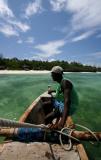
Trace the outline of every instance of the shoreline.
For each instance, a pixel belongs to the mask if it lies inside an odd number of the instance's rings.
[[[41,70],[43,71],[39,70],[27,70],[29,71],[21,70],[0,70],[0,74],[46,74],[51,72],[47,70]]]
[[[0,70],[0,75],[5,74],[47,74],[51,72],[52,71],[46,70],[27,70],[29,71],[25,70]],[[64,72],[64,74],[71,73],[95,73],[100,74],[101,72]]]

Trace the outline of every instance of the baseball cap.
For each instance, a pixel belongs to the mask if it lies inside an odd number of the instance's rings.
[[[63,74],[63,68],[59,66],[54,66],[51,70],[52,74],[53,73]]]

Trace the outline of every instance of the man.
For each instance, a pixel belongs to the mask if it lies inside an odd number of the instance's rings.
[[[66,121],[68,115],[69,115],[71,100],[71,99],[72,83],[70,81],[63,78],[63,68],[59,66],[54,66],[51,71],[51,75],[54,82],[55,80],[58,84],[58,86],[56,90],[56,94],[55,97],[52,102],[53,104],[54,112],[55,112],[57,117],[57,121],[56,121],[55,125],[51,125],[50,128],[56,128],[60,129],[63,128]],[[53,90],[49,90],[48,92],[49,94],[53,92]]]

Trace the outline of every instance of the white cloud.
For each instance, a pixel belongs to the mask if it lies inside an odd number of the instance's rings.
[[[92,52],[92,56],[94,56],[98,58],[101,58],[101,51],[93,53]]]
[[[101,15],[100,17],[101,11],[101,0],[83,0],[85,1],[79,0],[50,0],[50,4],[51,4],[53,12],[54,11],[65,11],[67,14],[67,19],[68,17],[68,12],[70,16],[71,13],[71,22],[70,27],[69,25],[71,31],[75,33],[79,31],[85,31],[96,30],[96,31],[100,29],[101,27]]]
[[[25,32],[30,29],[29,25],[26,24],[18,21],[15,21],[15,25],[23,32]]]
[[[94,65],[92,66],[96,65],[94,66],[100,66],[101,68],[101,51],[97,51],[99,52],[93,52],[85,54],[79,55],[78,56],[80,62],[81,60],[81,63],[89,65]],[[75,57],[73,58],[78,58],[76,57]]]
[[[17,31],[15,30],[14,29],[12,26],[5,24],[4,23],[2,27],[0,24],[0,32],[1,32],[7,37],[14,36],[18,36],[19,35]]]
[[[50,62],[55,61],[55,59],[53,58],[48,60]]]
[[[7,0],[0,0],[0,17],[4,17],[5,16],[10,17],[14,17],[14,15],[12,11],[8,6],[7,4]]]
[[[24,42],[32,44],[34,43],[34,38],[32,37],[28,37],[26,41]]]
[[[96,66],[100,66],[101,68],[101,51],[93,53],[91,53],[86,56],[88,57],[85,57],[86,61],[84,61],[89,63],[87,64],[95,65]]]
[[[32,57],[34,58],[37,57],[35,58],[39,57],[41,59],[46,59],[59,54],[62,53],[61,47],[62,48],[66,43],[66,41],[64,40],[59,40],[55,41],[51,41],[45,44],[40,44],[34,47],[35,49],[39,50],[39,53],[36,53],[38,54]]]
[[[66,9],[67,3],[69,1],[65,0],[57,0],[53,1],[55,0],[50,0],[50,3],[52,7],[53,12],[54,11],[58,11],[58,12],[62,10]]]
[[[100,38],[101,38],[101,34],[100,34],[95,37]]]
[[[13,12],[8,6],[8,1],[6,0],[0,0],[0,32],[4,34],[4,35],[8,37],[13,36],[19,36],[19,32],[27,32],[30,28],[30,26],[29,25],[18,20],[15,16]]]
[[[18,44],[22,44],[24,42],[20,39],[18,39],[17,42]]]
[[[86,0],[82,2],[81,0],[75,0],[75,3],[73,3],[73,0],[69,1],[71,0],[67,1],[69,2],[68,5],[68,10],[70,10],[73,14],[72,25],[74,30],[89,29],[94,28],[99,29],[97,28],[101,27],[101,16],[99,16],[101,11],[101,1],[99,0],[98,1],[94,0]]]
[[[89,37],[93,34],[95,33],[93,31],[89,31],[87,32],[86,32],[76,37],[73,37],[71,41],[74,42],[80,41]]]
[[[42,1],[41,3],[42,0],[36,0],[34,1],[29,3],[25,10],[25,17],[27,18],[35,14],[40,13],[43,11],[42,4],[41,5]]]
[[[20,22],[21,21],[15,20],[8,20],[9,23],[15,27],[17,28],[15,29],[18,29],[23,32],[25,32],[29,30],[30,28],[30,26],[28,24]]]
[[[22,41],[22,39],[18,39],[17,42],[17,43],[21,44],[24,43],[33,44],[34,42],[34,38],[32,37],[28,37],[27,39],[23,39]]]

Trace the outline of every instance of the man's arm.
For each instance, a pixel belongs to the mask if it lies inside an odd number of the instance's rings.
[[[67,117],[69,114],[71,99],[71,94],[72,84],[70,82],[66,81],[64,81],[62,85],[64,97],[64,111],[61,119],[58,125],[59,130],[60,129],[63,128],[64,125],[66,121]]]

